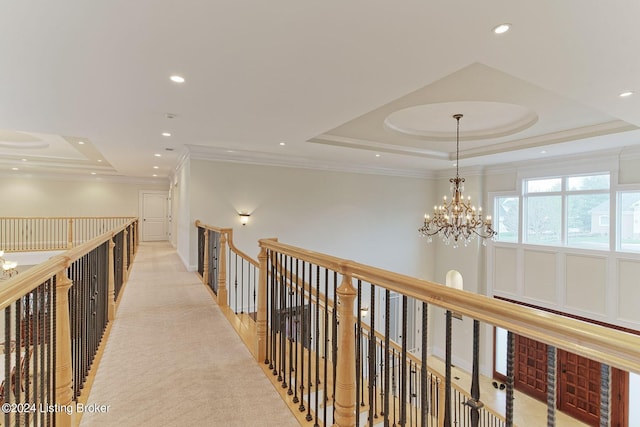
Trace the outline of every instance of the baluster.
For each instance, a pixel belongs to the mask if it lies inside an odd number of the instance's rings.
[[[299,411],[303,413],[306,409],[304,405],[304,394],[305,386],[304,388],[305,365],[305,350],[307,347],[308,340],[307,342],[306,314],[305,287],[305,280],[306,262],[302,260],[301,269],[302,276],[301,279],[301,311],[300,315],[301,323],[301,339],[302,343],[300,357],[301,361],[300,368],[301,372],[300,395],[300,400]]]
[[[295,301],[296,305],[294,313],[295,335],[296,340],[294,361],[295,381],[293,403],[299,403],[298,394],[298,374],[300,371],[298,364],[299,357],[298,354],[302,351],[301,344],[304,338],[301,335],[300,326],[301,328],[301,295],[299,287],[299,261],[296,257],[295,268]]]
[[[324,272],[325,280],[324,295],[325,293],[324,318],[324,323],[323,332],[325,336],[323,351],[324,370],[323,387],[323,422],[327,424],[327,413],[328,391],[327,389],[328,385],[327,381],[328,375],[328,344],[329,320],[328,316],[329,312],[329,271],[325,268]]]
[[[610,366],[603,363],[600,364],[601,371],[600,399],[600,427],[608,427],[610,423]]]
[[[312,373],[312,347],[314,338],[313,335],[312,323],[313,305],[312,299],[313,293],[313,281],[312,277],[313,267],[311,263],[309,263],[308,276],[309,290],[308,294],[309,306],[307,317],[307,321],[309,340],[309,345],[307,350],[308,360],[308,384],[307,391],[308,389],[307,398],[307,414],[305,419],[310,422],[313,418],[311,414],[311,409],[312,399],[311,395],[313,386]]]
[[[370,425],[373,425],[374,417],[378,417],[375,408],[375,401],[376,397],[375,395],[376,373],[376,347],[375,324],[375,286],[370,285],[370,320],[369,343],[369,347],[368,351],[369,357],[369,362],[368,367],[369,395],[368,399],[369,403],[369,415],[368,420]]]
[[[333,423],[336,424],[336,419],[335,415],[336,411],[336,407],[335,403],[337,382],[337,368],[338,364],[337,353],[338,342],[339,338],[338,333],[338,294],[337,290],[338,286],[338,273],[334,271],[333,289],[334,301],[336,301],[334,308],[332,319],[332,350],[333,372],[333,388],[332,392],[333,406],[332,413]]]
[[[383,375],[383,405],[384,427],[389,427],[389,416],[390,404],[389,400],[390,392],[389,370],[390,364],[390,310],[390,292],[387,288],[385,291],[385,331],[384,338],[385,342],[384,347],[384,360],[383,364],[384,368]]]
[[[407,377],[406,367],[407,355],[407,326],[408,298],[404,294],[402,297],[402,332],[401,371],[400,394],[400,421],[401,425],[405,425],[406,423],[407,384],[406,385]]]
[[[4,389],[3,400],[5,403],[10,402],[10,389],[11,391],[10,382],[10,355],[12,351],[11,320],[12,303],[4,309],[4,378],[2,379],[4,382]],[[4,426],[10,426],[10,411],[5,411],[4,420]]]
[[[474,320],[473,327],[473,360],[472,373],[471,398],[465,403],[470,407],[471,423],[472,427],[478,427],[480,419],[479,418],[479,410],[483,407],[483,403],[480,400],[479,371],[479,351],[480,329],[480,325],[478,320]]]
[[[293,395],[292,384],[293,386],[292,373],[294,371],[293,362],[293,326],[295,307],[292,300],[294,295],[292,288],[293,280],[293,258],[288,256],[289,266],[288,270],[289,276],[287,288],[287,293],[289,301],[287,314],[288,324],[288,332],[287,334],[289,342],[289,366],[288,370],[289,380],[287,395]]]
[[[234,254],[235,265],[234,266],[234,312],[237,316],[238,312],[238,255]]]
[[[393,403],[393,426],[396,426],[396,413],[397,415],[396,406],[397,396],[396,364],[396,351],[394,347],[392,350],[392,357],[391,361],[392,365],[391,382],[392,393]]]
[[[514,388],[514,364],[515,342],[514,334],[510,331],[507,332],[507,371],[505,413],[506,427],[513,427],[513,410]]]
[[[19,368],[20,364],[20,354],[23,343],[23,339],[22,334],[23,324],[22,320],[24,307],[23,308],[24,298],[18,298],[15,303],[16,308],[15,319],[15,350],[14,354],[15,386],[14,394],[15,398],[15,402],[21,402],[21,389],[20,385],[22,382],[22,374]],[[15,413],[15,425],[21,425],[21,413]],[[5,384],[10,388],[9,382]]]
[[[421,427],[427,427],[428,415],[429,411],[427,395],[428,375],[427,367],[428,347],[428,305],[424,301],[422,304],[422,321],[421,325],[422,329],[421,356],[421,366],[420,397],[421,419]]]
[[[285,371],[284,365],[286,344],[285,337],[286,333],[285,328],[285,320],[286,312],[284,308],[284,302],[286,297],[285,293],[283,275],[282,254],[278,254],[277,258],[277,278],[278,282],[277,315],[277,326],[279,346],[278,350],[279,352],[278,374],[277,381],[283,381],[282,388],[287,388],[286,379],[283,380],[283,374]]]
[[[361,335],[362,329],[361,320],[361,280],[357,280],[357,293],[356,306],[357,318],[355,330],[354,329],[356,343],[355,354],[356,371],[355,386],[356,395],[355,398],[355,402],[360,402],[361,388],[362,377],[361,372]],[[360,412],[359,408],[356,408],[355,413],[355,425],[360,426]]]
[[[315,361],[316,365],[315,376],[316,391],[315,396],[315,405],[314,409],[315,415],[315,420],[314,427],[319,427],[318,421],[319,407],[319,401],[320,387],[318,387],[320,375],[319,369],[320,367],[320,359],[319,361],[320,349],[319,345],[320,337],[320,324],[319,320],[320,294],[320,268],[319,264],[316,268],[316,300],[315,307],[316,305],[315,318]]]
[[[556,364],[557,348],[551,345],[547,345],[547,423],[548,427],[552,427],[555,426],[556,396]]]
[[[452,313],[448,309],[446,312],[446,338],[445,369],[444,412],[444,427],[451,427],[451,351],[452,329]]]

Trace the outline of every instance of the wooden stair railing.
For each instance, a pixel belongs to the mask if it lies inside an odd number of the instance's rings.
[[[481,323],[506,329],[511,337],[516,334],[544,342],[555,348],[564,349],[625,371],[640,373],[640,337],[502,301],[323,254],[280,243],[275,239],[263,239],[259,241],[260,251],[257,262],[236,250],[253,266],[258,266],[257,311],[255,321],[255,339],[249,346],[259,362],[265,362],[283,389],[283,395],[299,403],[299,411],[307,413],[303,420],[326,425],[330,416],[311,415],[310,406],[322,392],[324,402],[315,404],[314,412],[331,404],[334,426],[357,425],[363,417],[399,415],[402,424],[450,426],[454,417],[467,416],[471,426],[483,425],[513,426],[513,380],[507,379],[505,418],[483,406],[478,386],[479,350],[478,334]],[[474,320],[473,367],[471,389],[467,392],[451,382],[450,349],[445,362],[445,374],[426,374],[427,310],[429,305],[444,309],[449,319],[451,312]],[[386,306],[380,307],[385,319],[390,318],[389,295],[399,295],[401,313],[398,318],[403,330],[402,344],[389,340],[389,324],[372,329],[362,318],[361,311],[365,304],[362,289],[386,294]],[[410,353],[406,339],[408,298],[422,303],[423,312],[421,341],[423,350],[421,357]],[[233,247],[231,230],[207,226],[197,221],[196,226],[220,233],[221,240]],[[452,339],[451,322],[447,321],[447,349]],[[224,266],[218,266],[218,282],[229,280],[221,276]],[[600,417],[607,419],[609,408],[605,404]],[[421,383],[413,382],[416,377],[432,378]],[[366,363],[373,358],[383,369]],[[376,299],[371,297],[370,310],[375,310]],[[334,396],[329,396],[328,385],[334,386]],[[333,305],[333,296],[338,298],[337,311]],[[556,408],[549,407],[550,420]],[[206,262],[203,258],[202,272],[206,271]],[[361,413],[359,408],[366,408],[369,413]],[[438,400],[432,402],[434,392]],[[603,387],[603,396],[609,390]],[[430,414],[438,415],[434,421]]]
[[[137,231],[137,219],[132,219],[109,231],[4,281],[0,289],[0,307],[4,314],[0,320],[4,327],[0,333],[3,352],[2,401],[11,408],[28,405],[38,408],[58,408],[32,414],[21,411],[4,411],[3,425],[42,425],[71,426],[80,422],[75,412],[75,403],[85,403],[90,389],[88,378],[95,374],[98,354],[105,342],[117,303],[113,289],[114,277],[118,273],[125,280],[138,246]],[[119,234],[127,236],[120,244],[128,258],[120,272],[114,267],[114,236]]]

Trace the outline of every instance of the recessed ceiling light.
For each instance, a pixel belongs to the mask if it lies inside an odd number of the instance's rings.
[[[164,132],[163,131],[162,136],[166,137],[170,137],[171,135],[172,134],[168,132]]]
[[[159,166],[153,166],[154,169],[159,169]]]
[[[375,157],[381,157],[381,155],[379,154],[375,154]]]
[[[280,146],[284,146],[287,144],[284,142],[280,142],[279,144]]]
[[[21,161],[25,162],[28,160],[26,158],[22,158]]]
[[[154,177],[155,177],[159,176],[156,174],[151,175]]]
[[[96,175],[96,172],[91,172],[91,175]]]
[[[181,76],[177,75],[174,75],[170,76],[171,81],[172,81],[176,83],[184,83],[185,81],[185,79]]]
[[[504,23],[494,27],[492,31],[496,34],[503,34],[510,30],[511,24],[507,23]]]
[[[102,162],[102,159],[98,159],[97,162]]]
[[[160,157],[163,156],[159,153],[155,153],[154,156],[156,157]]]
[[[83,141],[78,141],[79,146],[80,145],[84,145],[86,143]]]
[[[20,169],[16,167],[12,167],[12,170],[15,171],[19,170]]]
[[[626,92],[622,92],[618,95],[621,97],[628,97],[632,95],[633,95],[634,92],[632,91],[624,91]]]

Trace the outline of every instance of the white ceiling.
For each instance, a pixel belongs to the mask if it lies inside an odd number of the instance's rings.
[[[112,1],[61,0],[56,2],[0,0],[0,174],[62,174],[135,177],[139,179],[161,179],[171,174],[180,156],[188,150],[196,157],[342,170],[423,175],[450,168],[455,157],[455,113],[465,114],[460,123],[462,166],[478,166],[640,145],[640,31],[637,26],[640,2],[580,0],[526,2],[461,0],[444,2],[367,0],[351,1],[162,0]],[[507,34],[495,35],[491,28],[508,21],[513,27]],[[171,74],[183,75],[187,82],[179,85],[168,80]],[[622,99],[618,94],[629,89],[638,93]]]

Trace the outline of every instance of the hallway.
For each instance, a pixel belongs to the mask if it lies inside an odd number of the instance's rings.
[[[87,405],[105,405],[106,412],[83,413],[80,426],[245,426],[252,425],[295,426],[299,424],[233,329],[195,273],[187,272],[175,251],[166,241],[141,243],[96,374]]]

